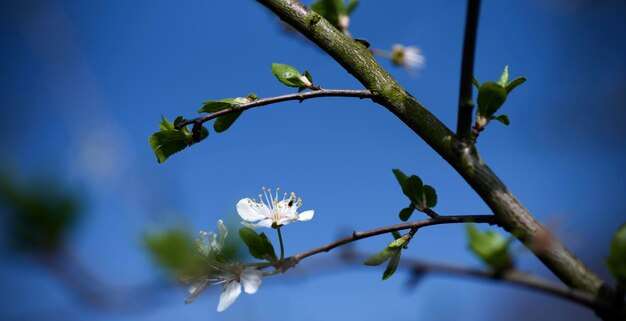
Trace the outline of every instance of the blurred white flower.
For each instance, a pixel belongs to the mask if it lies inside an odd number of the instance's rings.
[[[239,201],[237,205],[237,209],[238,213],[243,220],[242,224],[251,228],[264,227],[278,227],[296,221],[307,221],[312,219],[314,215],[314,210],[309,210],[301,213],[297,213],[297,209],[302,206],[302,200],[296,196],[293,192],[287,198],[287,193],[284,193],[282,200],[278,201],[278,193],[280,189],[278,188],[275,195],[271,195],[271,189],[266,190],[263,186],[264,195],[259,194],[259,203],[255,199],[245,198]],[[265,195],[265,201],[262,199]]]
[[[240,264],[216,264],[211,267],[216,272],[196,282],[188,288],[190,295],[186,298],[185,303],[189,304],[203,292],[209,285],[222,284],[222,292],[218,303],[217,310],[219,312],[223,311],[233,304],[241,293],[241,287],[243,286],[245,292],[251,294],[256,293],[262,282],[262,272],[254,268],[250,267],[243,268]]]
[[[219,236],[212,232],[199,231],[201,238],[196,239],[196,245],[199,252],[205,256],[215,255],[219,254],[224,246],[226,236],[229,234],[222,220],[220,218],[217,222]]]
[[[412,46],[405,47],[399,44],[393,46],[390,56],[391,62],[395,65],[401,66],[410,71],[416,71],[424,68],[425,64],[425,58],[422,53],[420,48]]]

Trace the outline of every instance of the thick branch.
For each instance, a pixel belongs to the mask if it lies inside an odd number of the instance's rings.
[[[472,96],[473,87],[472,82],[474,63],[475,50],[480,7],[480,0],[469,0],[468,4],[465,29],[461,71],[457,129],[457,135],[459,139],[467,141],[470,137],[471,132],[472,112],[474,106]]]
[[[323,97],[352,97],[364,99],[365,98],[372,98],[373,94],[368,90],[347,90],[325,89],[315,91],[285,95],[268,98],[259,99],[255,101],[248,103],[237,105],[212,113],[193,119],[182,122],[176,125],[179,128],[191,124],[200,124],[223,115],[237,111],[242,111],[253,108],[291,100],[298,100],[301,102],[308,99]]]
[[[547,246],[537,246],[536,239],[546,235],[546,230],[517,199],[483,161],[473,147],[455,138],[454,134],[420,103],[408,93],[379,65],[365,46],[340,32],[320,16],[295,0],[257,0],[325,51],[358,80],[373,94],[372,100],[385,107],[399,118],[457,170],[493,211],[500,223],[517,237],[558,277],[567,285],[597,294],[603,283],[601,279],[581,262],[556,239]]]
[[[496,224],[497,222],[496,217],[492,215],[465,215],[463,216],[438,216],[433,218],[412,222],[405,223],[379,228],[367,231],[360,232],[354,231],[352,235],[308,251],[297,254],[288,259],[296,263],[305,258],[322,252],[327,252],[337,247],[362,239],[399,230],[412,229],[413,232],[422,227],[442,224],[463,223],[469,223],[467,222]]]

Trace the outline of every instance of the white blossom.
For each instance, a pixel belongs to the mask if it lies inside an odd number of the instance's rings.
[[[390,58],[393,64],[398,65],[403,67],[409,71],[413,72],[424,68],[425,64],[425,57],[422,53],[421,49],[414,46],[410,46],[406,47],[399,44],[393,46],[391,53]]]
[[[282,200],[278,201],[278,193],[280,189],[277,189],[275,195],[272,195],[271,190],[263,188],[264,195],[260,194],[258,203],[255,199],[245,198],[240,200],[237,205],[237,209],[238,213],[243,220],[242,224],[251,228],[264,227],[279,227],[295,221],[307,221],[312,219],[314,215],[314,211],[310,210],[300,213],[297,212],[298,208],[302,206],[302,200],[296,196],[293,192],[287,198],[287,193],[284,193]]]

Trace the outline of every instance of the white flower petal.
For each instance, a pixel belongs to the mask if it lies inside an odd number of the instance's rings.
[[[279,225],[286,225],[297,220],[297,217],[295,216],[291,217],[283,217],[276,223]]]
[[[303,212],[299,214],[298,220],[301,221],[308,221],[312,219],[314,215],[314,210],[309,210],[304,212]]]
[[[235,301],[241,293],[241,287],[239,283],[235,281],[231,281],[224,284],[223,291],[220,296],[219,302],[217,308],[217,312],[222,312],[235,302]]]
[[[218,246],[217,251],[221,251],[224,246],[225,240],[228,234],[228,231],[222,220],[220,218],[217,223],[219,234],[219,239],[217,245]]]
[[[273,221],[269,219],[264,219],[255,224],[244,221],[240,222],[245,226],[254,229],[260,227],[265,227],[267,228],[272,227]]]
[[[257,203],[252,200],[248,198],[244,198],[239,201],[236,206],[239,216],[244,220],[249,222],[253,222],[261,220],[266,218],[266,216],[261,214],[258,209],[261,204]]]
[[[241,272],[240,279],[246,293],[252,294],[256,293],[262,282],[262,272],[254,268],[248,267]]]

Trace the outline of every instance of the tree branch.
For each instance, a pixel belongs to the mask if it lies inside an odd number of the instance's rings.
[[[476,223],[487,223],[491,225],[497,224],[497,220],[495,216],[491,215],[463,215],[461,216],[438,216],[433,218],[389,226],[361,232],[355,231],[349,236],[308,251],[297,254],[287,259],[288,260],[295,264],[307,257],[323,252],[327,252],[337,247],[362,239],[399,230],[412,229],[413,235],[417,229],[427,226],[457,223],[467,223],[471,222]]]
[[[420,103],[402,87],[379,65],[365,46],[340,32],[322,17],[295,0],[257,0],[324,50],[368,89],[373,95],[372,100],[392,112],[427,143],[457,171],[479,195],[491,209],[505,229],[512,233],[522,242],[560,279],[569,286],[585,290],[595,295],[598,294],[603,282],[598,276],[580,261],[556,239],[547,246],[537,246],[538,237],[547,234],[546,230],[532,215],[489,168],[473,146],[455,138],[454,134]]]
[[[309,99],[321,97],[354,97],[363,99],[366,98],[372,98],[373,94],[368,90],[348,90],[326,89],[319,90],[301,93],[291,94],[261,99],[248,103],[236,105],[222,110],[199,117],[190,120],[186,120],[178,124],[177,125],[177,129],[190,124],[197,124],[199,125],[210,120],[236,111],[242,111],[253,108],[286,101],[294,100],[298,100],[301,102]]]
[[[480,7],[480,0],[468,0],[462,59],[460,82],[460,87],[457,126],[457,137],[461,140],[467,141],[471,136],[472,113],[474,105],[472,97],[473,85],[472,83],[476,42]]]

